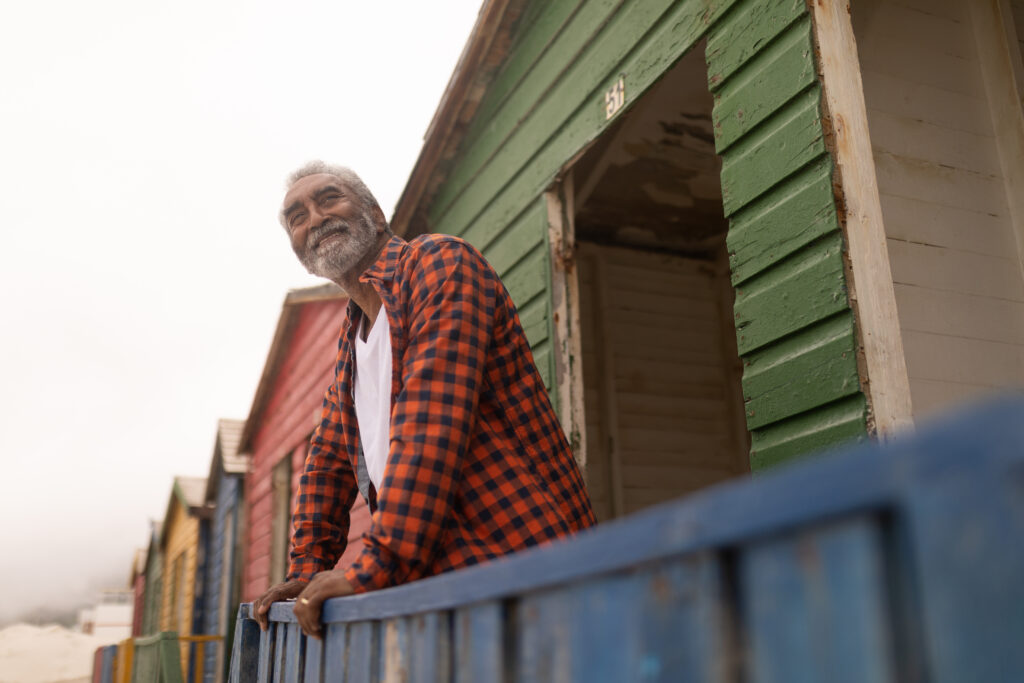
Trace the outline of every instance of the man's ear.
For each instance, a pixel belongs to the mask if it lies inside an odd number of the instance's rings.
[[[379,205],[373,207],[371,212],[378,234],[386,231],[387,222],[382,210]]]

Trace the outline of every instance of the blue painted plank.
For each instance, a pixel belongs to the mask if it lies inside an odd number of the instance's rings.
[[[412,683],[429,683],[433,681],[448,681],[451,677],[451,615],[446,610],[415,615],[409,619],[410,637],[409,657],[410,665],[408,680]]]
[[[274,636],[275,632],[278,627],[278,623],[270,622],[266,631],[261,630],[260,635],[260,654],[258,662],[258,670],[257,679],[258,683],[271,683],[273,672],[274,650],[275,640]]]
[[[410,632],[408,618],[398,618],[386,621],[382,625],[382,634],[383,638],[381,679],[387,681],[408,681],[410,669]]]
[[[303,636],[305,643],[305,658],[303,683],[323,683],[323,663],[324,655],[323,640],[315,638],[310,638]]]
[[[259,625],[249,617],[251,605],[245,604],[239,606],[239,613],[234,628],[234,642],[231,649],[231,661],[229,675],[229,683],[240,683],[257,680],[259,676],[259,666],[260,634]]]
[[[700,553],[695,556],[673,560],[647,571],[643,576],[642,591],[631,613],[636,621],[629,629],[632,657],[626,680],[648,683],[669,683],[679,681],[714,681],[729,680],[724,667],[729,664],[729,645],[723,638],[726,621],[721,563],[712,553]]]
[[[882,682],[894,680],[890,663],[894,655],[889,646],[893,639],[886,611],[886,581],[880,525],[876,518],[866,515],[859,518],[811,531],[759,543],[740,551],[740,575],[745,607],[743,616],[750,647],[750,678],[752,682],[814,683],[821,681],[840,683]]]
[[[301,683],[304,677],[303,672],[305,660],[305,643],[307,639],[302,632],[298,624],[287,624],[286,632],[283,682],[288,683]]]
[[[378,638],[377,659],[377,665],[378,679],[384,682],[387,669],[387,649],[386,645],[387,635],[386,623],[379,623],[377,629]]]
[[[524,600],[519,613],[518,680],[654,682],[688,680],[714,680],[717,661],[723,654],[717,633],[721,627],[718,565],[712,555],[704,554],[670,562],[663,566],[599,577],[562,590],[539,593]]]
[[[1024,401],[1017,399],[978,408],[885,446],[867,445],[747,481],[718,487],[557,543],[476,568],[378,592],[329,601],[324,610],[329,632],[343,632],[345,621],[389,620],[380,641],[378,679],[409,680],[411,658],[430,658],[412,644],[418,629],[430,634],[430,621],[401,615],[460,608],[455,656],[461,663],[466,651],[462,621],[468,605],[489,604],[490,631],[498,633],[507,610],[507,633],[490,641],[499,658],[507,642],[512,659],[506,680],[597,680],[626,671],[629,680],[716,679],[724,674],[716,664],[730,659],[730,642],[714,640],[726,618],[694,595],[740,597],[751,654],[743,670],[727,671],[729,680],[891,680],[891,649],[923,665],[916,669],[900,665],[900,679],[942,674],[937,680],[1010,680],[1024,668],[1017,646],[1023,632],[1024,555],[1011,541],[1024,533]],[[584,643],[610,641],[612,616],[617,614],[624,660],[598,652],[590,662],[570,661],[569,651],[585,652]],[[732,574],[722,581],[715,561],[697,561],[700,553],[713,558],[722,548],[736,554],[740,586],[734,591]],[[264,637],[258,677],[269,681],[274,641]],[[277,630],[294,621],[291,604],[280,603],[270,611]],[[347,645],[343,634],[328,661],[344,667]],[[924,610],[920,638],[911,632]]]
[[[633,631],[642,620],[638,613],[639,599],[642,592],[643,577],[628,573],[593,579],[574,586],[571,590],[570,633],[569,643],[570,675],[572,681],[631,681],[630,670],[637,656]]]
[[[566,541],[550,544],[463,571],[449,573],[381,591],[328,600],[324,607],[325,621],[354,621],[390,618],[416,612],[444,609],[512,596],[694,551],[728,545],[818,519],[879,507],[899,497],[913,481],[939,469],[952,467],[967,476],[979,467],[1007,467],[1006,456],[989,454],[999,441],[1017,445],[1013,462],[1024,461],[1024,398],[1011,398],[977,407],[933,426],[929,435],[920,430],[916,439],[899,439],[884,446],[870,443],[837,450],[835,454],[803,461],[797,466],[781,467],[754,479],[736,480],[716,486],[676,502],[636,513],[620,523],[606,523]],[[904,457],[918,448],[919,438],[931,444],[928,457]],[[287,620],[292,605],[280,602],[271,612]]]
[[[274,632],[274,646],[275,650],[273,664],[273,671],[270,679],[275,683],[284,683],[285,677],[285,667],[286,641],[288,629],[288,624],[281,623],[276,625]]]
[[[248,618],[249,610],[249,605],[242,605],[239,609],[235,629],[229,676],[230,683],[242,683],[258,679],[259,658],[261,634],[258,624],[253,620]]]
[[[927,672],[935,683],[951,683],[961,681],[984,681],[988,683],[1018,683],[1024,679],[1024,462],[1006,470],[978,469],[969,476],[949,468],[909,494],[906,508],[915,582],[920,595],[920,612],[916,618],[922,623]],[[1006,438],[999,444],[1006,458],[1015,458],[1021,444]],[[927,457],[926,445],[920,456]]]
[[[571,589],[561,588],[527,595],[516,607],[513,619],[514,623],[516,647],[514,658],[515,683],[542,683],[571,680],[571,619],[573,604]]]
[[[114,663],[117,651],[117,645],[107,646],[102,648],[101,661],[100,679],[102,683],[113,683],[114,667]]]
[[[378,626],[373,622],[357,622],[349,625],[349,641],[345,683],[369,683],[377,681],[380,652],[378,633]]]
[[[287,623],[298,623],[294,615],[294,600],[274,602],[269,611],[269,620],[274,622]]]
[[[323,680],[327,682],[340,681],[344,680],[347,653],[348,624],[342,623],[332,623],[325,625],[323,640],[324,657],[323,674]]]
[[[504,612],[502,603],[495,601],[471,606],[459,610],[455,616],[455,631],[453,646],[455,653],[455,683],[475,683],[479,681],[500,681],[504,667]]]

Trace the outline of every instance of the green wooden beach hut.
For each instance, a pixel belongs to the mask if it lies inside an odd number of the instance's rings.
[[[899,432],[930,412],[994,390],[1024,385],[1024,280],[1020,263],[1024,236],[1024,125],[1021,118],[1023,12],[1019,0],[863,0],[853,3],[824,0],[487,0],[448,86],[392,221],[399,235],[440,232],[462,236],[481,249],[502,276],[513,297],[602,519],[607,519],[824,447]]]

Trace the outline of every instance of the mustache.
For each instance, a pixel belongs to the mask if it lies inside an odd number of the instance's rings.
[[[339,218],[332,218],[310,231],[307,240],[307,248],[313,248],[329,235],[343,231],[347,231],[351,229],[349,223]]]

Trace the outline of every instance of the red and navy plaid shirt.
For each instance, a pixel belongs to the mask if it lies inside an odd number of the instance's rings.
[[[596,522],[583,481],[535,364],[512,300],[491,266],[465,240],[431,233],[408,242],[394,236],[361,280],[372,284],[382,300],[390,326],[393,360],[390,450],[369,531],[362,538],[363,548],[345,575],[357,592],[377,589],[485,561],[584,529]],[[293,519],[293,545],[289,578],[309,581],[316,572],[333,568],[346,546],[350,508],[359,490],[355,473],[360,448],[352,394],[354,371],[354,340],[362,313],[351,303],[342,329],[336,368],[338,379],[327,392],[299,488]]]

